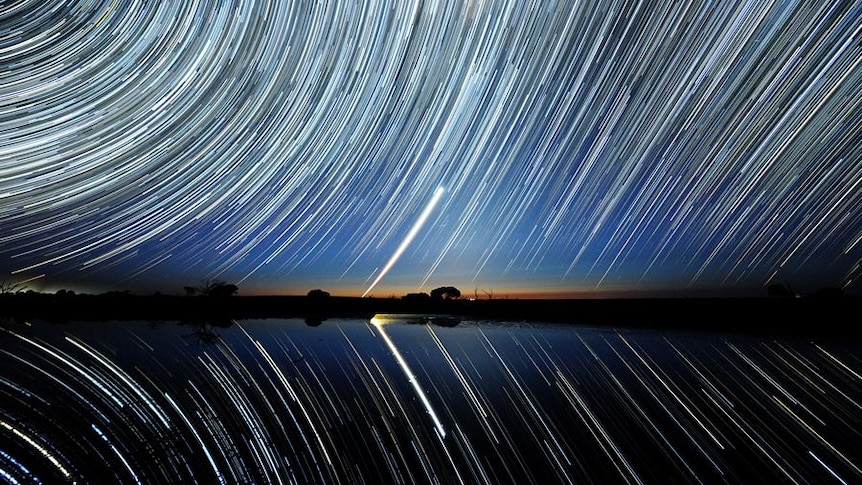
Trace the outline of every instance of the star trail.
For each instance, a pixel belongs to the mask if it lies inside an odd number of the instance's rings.
[[[237,283],[244,293],[301,293],[318,286],[349,296],[374,287],[379,296],[450,284],[511,294],[700,289],[735,292],[785,281],[801,292],[829,286],[856,291],[862,267],[862,2],[524,2],[512,1],[316,2],[235,0],[123,1],[24,1],[0,3],[0,281],[29,281],[32,288],[173,290],[209,277]],[[439,186],[447,190],[398,260],[384,271]]]
[[[464,321],[454,329],[421,324],[392,315],[367,321],[334,319],[312,329],[299,320],[236,321],[228,327],[206,330],[215,338],[197,339],[192,326],[175,322],[69,322],[65,324],[0,322],[0,475],[10,483],[535,483],[858,483],[862,477],[860,419],[862,384],[858,342],[828,341],[590,328],[585,326]]]

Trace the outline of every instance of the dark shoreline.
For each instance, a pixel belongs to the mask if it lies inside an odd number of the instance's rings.
[[[457,319],[568,323],[601,326],[707,331],[725,331],[772,335],[802,335],[853,338],[853,322],[860,316],[861,297],[821,298],[720,298],[529,300],[525,299],[409,301],[405,299],[379,298],[276,296],[188,297],[163,295],[141,296],[121,293],[100,295],[21,294],[0,296],[0,316],[19,322],[41,320],[58,323],[68,321],[153,320],[211,321],[229,325],[231,320],[247,319],[303,318],[311,322],[322,322],[329,318],[356,318],[369,319],[376,314],[449,315]]]

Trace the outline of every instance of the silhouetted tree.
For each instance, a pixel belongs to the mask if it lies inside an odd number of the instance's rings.
[[[196,322],[192,334],[199,342],[212,344],[218,342],[220,337],[216,331],[212,329],[212,325],[207,322]]]
[[[23,291],[27,286],[19,282],[14,283],[8,282],[5,279],[0,282],[0,294],[11,294],[16,292]]]
[[[432,324],[443,327],[454,327],[458,325],[461,321],[461,317],[443,316],[431,317],[430,322]]]
[[[238,286],[231,284],[223,284],[212,288],[208,294],[209,296],[218,297],[226,297],[234,295],[238,292]]]
[[[310,327],[317,327],[321,325],[325,319],[326,318],[314,317],[306,317],[304,321],[305,321],[306,325]]]
[[[185,286],[183,287],[186,296],[193,296],[197,294],[198,290],[197,288],[189,286]]]
[[[207,280],[198,287],[197,291],[201,294],[206,296],[223,297],[232,296],[238,292],[238,287],[235,285],[226,283],[219,280]]]
[[[438,300],[443,299],[447,300],[460,298],[461,294],[460,290],[454,287],[447,286],[437,288],[431,291],[430,296],[433,299]]]
[[[307,295],[309,298],[313,298],[317,299],[326,298],[330,297],[330,293],[320,289],[314,289],[310,291],[309,291]]]

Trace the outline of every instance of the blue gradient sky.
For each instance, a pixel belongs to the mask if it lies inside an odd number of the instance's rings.
[[[215,278],[238,284],[241,293],[303,294],[316,286],[340,295],[361,295],[378,278],[440,186],[446,190],[413,240],[369,294],[386,297],[451,284],[469,294],[517,297],[628,294],[764,294],[766,285],[784,281],[802,294],[828,285],[859,294],[862,256],[862,3],[728,2],[695,7],[674,2],[394,2],[387,4],[216,1],[98,2],[21,2],[0,8],[0,279],[44,290],[182,292],[182,287]]]

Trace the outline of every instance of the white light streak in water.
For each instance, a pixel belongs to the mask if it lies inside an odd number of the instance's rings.
[[[441,438],[446,438],[446,432],[444,428],[414,373],[384,329],[384,323],[375,317],[371,317],[370,323],[376,327],[404,373],[408,379],[408,382],[413,386],[414,390],[432,419],[437,430]]]

